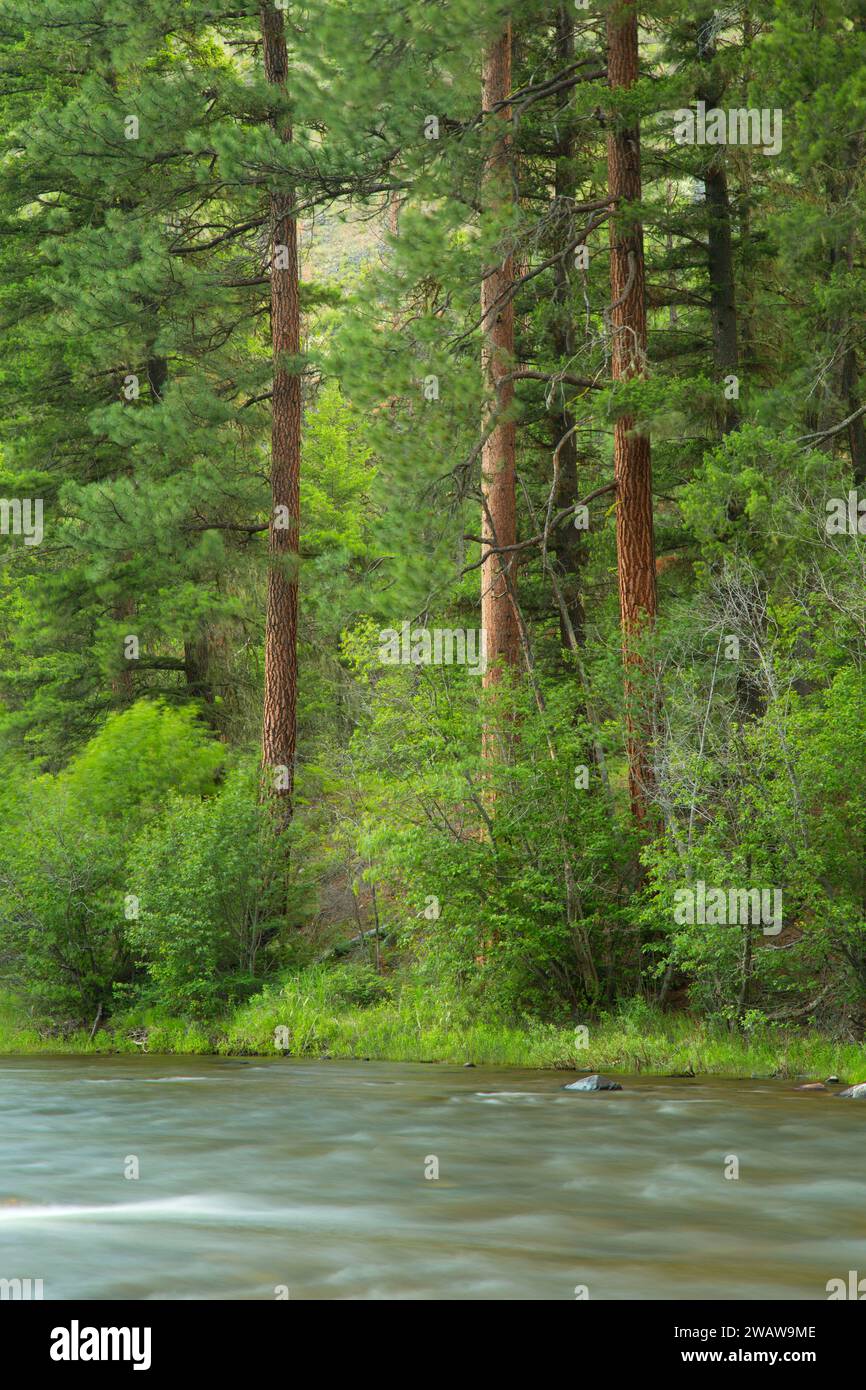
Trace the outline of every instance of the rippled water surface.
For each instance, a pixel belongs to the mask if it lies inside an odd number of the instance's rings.
[[[0,1278],[43,1278],[45,1298],[269,1299],[284,1285],[295,1299],[574,1299],[575,1285],[587,1285],[591,1298],[824,1299],[827,1279],[866,1268],[866,1103],[794,1091],[790,1082],[623,1078],[624,1091],[612,1094],[565,1093],[565,1074],[369,1062],[148,1058],[0,1059]],[[727,1156],[739,1158],[739,1181],[724,1179]],[[128,1155],[138,1156],[140,1179],[123,1177]],[[439,1162],[439,1180],[424,1178],[434,1156]]]

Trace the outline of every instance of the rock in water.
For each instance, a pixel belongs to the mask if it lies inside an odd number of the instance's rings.
[[[808,1083],[797,1086],[794,1089],[798,1091],[827,1092],[829,1088],[824,1083],[818,1082]]]
[[[618,1082],[599,1074],[593,1074],[581,1080],[565,1085],[562,1089],[581,1091],[619,1091],[623,1088]]]
[[[866,1083],[859,1083],[845,1089],[836,1093],[839,1098],[866,1099]]]

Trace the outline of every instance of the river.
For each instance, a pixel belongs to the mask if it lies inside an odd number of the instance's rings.
[[[117,1058],[0,1058],[0,1278],[42,1279],[45,1299],[83,1299],[573,1300],[584,1287],[590,1299],[826,1299],[826,1281],[866,1267],[865,1103],[794,1091],[792,1082],[622,1077],[622,1093],[567,1094],[568,1073],[366,1062],[138,1056]]]

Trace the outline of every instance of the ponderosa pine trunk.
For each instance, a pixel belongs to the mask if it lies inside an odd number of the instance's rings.
[[[166,359],[153,353],[152,346],[146,361],[146,373],[151,409],[161,405],[168,377],[168,364]],[[116,704],[122,707],[133,703],[135,695],[135,686],[132,663],[124,656],[124,663],[111,682],[113,699]],[[131,594],[118,601],[113,610],[113,617],[128,628],[124,636],[124,646],[129,627],[133,627],[137,609],[136,600]],[[144,308],[155,317],[158,312],[158,305],[150,300],[144,300]],[[130,564],[133,558],[133,551],[122,551],[121,560],[123,566]],[[131,200],[121,204],[125,211],[132,211],[136,205]]]
[[[574,129],[570,122],[571,93],[567,89],[559,96],[554,173],[554,203],[557,211],[555,252],[575,235],[571,211],[575,204],[577,188]],[[586,555],[583,533],[572,525],[563,525],[557,531],[551,543],[560,572],[560,588],[571,628],[578,643],[582,645],[585,639],[585,618],[582,595],[582,576]],[[553,416],[554,449],[558,448],[559,475],[554,501],[557,511],[573,506],[579,499],[578,454],[574,414],[563,405]],[[554,278],[552,344],[556,356],[567,366],[575,352],[575,339],[571,308],[571,285],[565,258],[560,256],[553,268]],[[563,71],[574,62],[574,8],[563,2],[555,15],[556,71]],[[570,644],[565,617],[560,615],[561,646],[569,651]]]
[[[483,335],[482,364],[487,401],[484,429],[488,429],[492,412],[510,413],[513,400],[513,383],[502,380],[513,370],[514,352],[513,258],[510,254],[482,280],[481,301]],[[491,554],[481,568],[481,620],[487,643],[487,667],[483,680],[486,687],[497,680],[503,668],[518,668],[521,652],[517,611],[514,553]],[[494,426],[484,444],[481,457],[482,512],[481,531],[485,552],[491,547],[504,547],[516,544],[515,422],[511,419],[501,419]],[[482,202],[493,213],[514,197],[510,159],[510,107],[504,106],[489,119],[501,124],[501,130],[486,161],[482,183]],[[486,113],[509,96],[511,87],[511,24],[484,53],[482,79],[482,108]],[[484,742],[488,755],[494,751],[489,740]]]
[[[726,170],[726,150],[722,147],[708,149],[703,174],[707,215],[707,264],[713,349],[714,372],[718,383],[739,372],[738,326],[732,232],[732,217]],[[696,96],[710,110],[722,106],[725,94],[724,84],[713,67],[717,52],[715,40],[704,38],[705,29],[699,24],[696,35],[697,56],[707,75],[698,83]],[[753,670],[745,662],[738,670],[736,685],[738,711],[743,718],[759,718],[765,707],[765,696]],[[724,399],[723,404],[722,431],[727,435],[740,427],[740,414],[736,401]],[[752,620],[758,629],[762,623],[758,607],[752,606]],[[731,520],[739,513],[729,506]]]
[[[271,256],[271,321],[274,368],[273,377],[271,453],[271,513],[268,535],[268,581],[265,638],[265,665],[262,744],[262,760],[266,783],[279,807],[279,818],[284,825],[291,819],[296,749],[298,582],[300,508],[301,382],[294,362],[287,368],[285,359],[296,358],[300,351],[300,317],[297,225],[293,214],[294,190],[283,187],[270,193]],[[287,76],[287,53],[283,14],[268,3],[260,8],[265,71],[268,82],[285,91]],[[284,143],[292,140],[291,123],[282,117],[273,121]]]
[[[707,216],[707,262],[715,375],[720,382],[739,371],[739,357],[731,209],[728,189],[725,146],[708,150],[702,176],[704,181]],[[708,110],[719,108],[724,98],[724,86],[713,67],[717,53],[715,39],[705,39],[703,26],[698,26],[696,40],[697,56],[706,74],[698,84],[697,99],[704,101]],[[724,401],[723,431],[728,433],[738,428],[740,421],[738,407],[733,399]]]
[[[839,380],[839,395],[847,415],[852,416],[847,432],[854,485],[859,488],[866,484],[866,429],[863,417],[856,414],[860,407],[860,378],[856,347],[852,339],[857,314],[846,308],[837,317],[834,329],[837,340],[848,344],[843,350]],[[831,180],[830,198],[840,207],[851,200],[855,181],[854,170],[860,166],[862,151],[862,139],[859,135],[849,141],[850,171],[841,181],[842,186],[837,193]],[[831,272],[837,264],[843,264],[848,276],[853,275],[855,268],[857,233],[855,229],[849,229],[839,247],[831,247]]]
[[[616,529],[621,628],[624,663],[630,800],[637,821],[646,822],[654,782],[649,747],[652,725],[640,651],[640,638],[654,622],[656,611],[656,584],[650,440],[635,430],[635,419],[625,415],[616,421],[614,435],[614,474],[616,485]],[[641,223],[619,209],[641,199],[640,135],[638,126],[623,128],[616,112],[610,114],[608,137],[608,176],[610,197],[615,202],[610,235],[611,310],[610,314],[612,374],[615,381],[640,376],[645,373],[647,336],[643,236]],[[613,92],[630,88],[638,77],[638,27],[634,0],[620,0],[607,15],[608,81]]]
[[[739,363],[731,217],[724,154],[715,156],[703,172],[708,219],[708,265],[714,361],[717,376],[721,379],[738,373]],[[730,432],[739,426],[739,412],[734,400],[725,400],[724,433]]]
[[[188,694],[193,698],[201,700],[209,718],[212,714],[214,698],[209,678],[209,648],[206,628],[202,625],[196,633],[183,639],[183,666]],[[162,404],[168,380],[168,363],[166,358],[151,351],[147,361],[146,371],[151,400],[155,404]],[[150,307],[155,313],[158,306],[153,303]]]

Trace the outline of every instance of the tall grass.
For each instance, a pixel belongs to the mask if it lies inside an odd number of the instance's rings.
[[[147,1051],[152,1054],[290,1055],[541,1068],[592,1069],[655,1074],[686,1072],[734,1076],[824,1077],[835,1073],[851,1081],[866,1080],[866,1046],[763,1025],[741,1035],[684,1014],[663,1015],[641,1002],[588,1025],[588,1046],[579,1046],[575,1029],[528,1020],[520,1024],[465,1018],[448,1000],[412,982],[392,992],[347,989],[351,975],[320,967],[309,969],[264,992],[223,1020],[202,1023],[153,1015],[120,1017],[90,1040],[85,1031],[60,1038],[47,1037],[22,1020],[8,999],[0,999],[0,1054],[95,1054],[140,1052],[145,1029]]]

